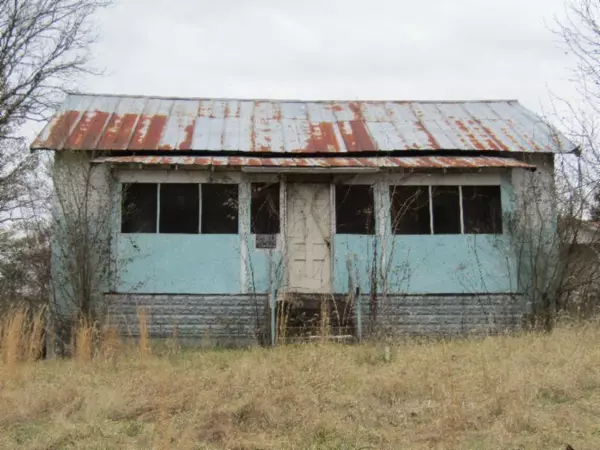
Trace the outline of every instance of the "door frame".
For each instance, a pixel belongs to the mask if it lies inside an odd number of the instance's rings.
[[[302,179],[291,181],[283,174],[280,183],[280,204],[282,227],[281,231],[282,241],[282,260],[285,264],[283,280],[284,282],[281,291],[284,292],[288,291],[290,282],[289,277],[289,272],[286,261],[288,256],[288,244],[289,242],[287,234],[288,228],[288,201],[289,185],[294,184],[321,184],[327,186],[330,212],[330,221],[329,228],[330,235],[329,239],[330,243],[329,248],[329,261],[330,279],[329,283],[330,289],[326,294],[333,294],[335,278],[334,272],[335,240],[335,221],[336,217],[335,210],[335,185],[329,176],[325,179],[317,176],[312,179],[310,176],[302,177]]]

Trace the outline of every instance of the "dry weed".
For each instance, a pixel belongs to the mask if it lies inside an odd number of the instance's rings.
[[[149,322],[148,313],[147,309],[143,308],[138,308],[137,315],[138,319],[139,335],[139,349],[141,357],[148,357],[151,353],[151,347],[149,335]]]
[[[90,362],[94,355],[94,341],[97,334],[97,325],[86,320],[81,320],[78,324],[73,333],[72,346],[74,355],[76,360],[81,363],[85,363]]]
[[[398,449],[515,449],[559,449],[568,443],[576,450],[596,448],[600,438],[600,346],[600,326],[593,324],[560,328],[550,334],[529,334],[443,341],[409,341],[349,346],[320,342],[316,345],[281,346],[275,349],[180,351],[165,357],[140,351],[126,352],[108,364],[105,358],[93,358],[84,364],[67,360],[24,364],[17,379],[0,370],[0,427],[0,448],[36,448],[285,449]]]
[[[2,318],[0,322],[0,350],[2,354],[2,360],[5,366],[14,366],[17,362],[32,361],[38,359],[42,353],[45,336],[45,322],[46,312],[45,308],[41,308],[34,310],[23,307],[15,307],[7,312]]]

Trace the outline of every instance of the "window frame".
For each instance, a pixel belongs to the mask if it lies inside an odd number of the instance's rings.
[[[426,183],[410,184],[395,183],[386,183],[387,188],[390,193],[389,197],[388,220],[387,220],[390,233],[394,236],[421,236],[434,235],[438,236],[477,235],[484,235],[499,236],[505,233],[505,227],[503,215],[502,187],[502,183],[470,183],[466,182],[460,183],[440,183],[424,184]],[[393,188],[401,186],[414,187],[427,187],[429,207],[429,216],[430,222],[429,233],[411,234],[394,233],[392,221],[392,192]],[[467,233],[463,200],[463,187],[494,187],[498,188],[499,195],[500,217],[500,232],[496,233]],[[434,224],[433,191],[434,187],[458,187],[460,228],[460,233],[435,233]]]
[[[331,202],[332,218],[332,230],[335,235],[362,236],[376,236],[378,233],[378,218],[376,205],[377,189],[376,184],[362,183],[332,183],[333,195],[333,202]],[[345,232],[339,233],[338,228],[339,213],[338,210],[338,188],[345,188],[349,191],[353,188],[365,188],[369,191],[372,202],[372,211],[370,215],[370,224],[372,229],[370,233],[351,233]]]
[[[157,234],[173,234],[192,235],[201,234],[201,225],[202,211],[201,207],[202,203],[201,195],[202,185],[198,183],[163,183],[159,184],[158,191],[157,214]],[[163,187],[168,186],[182,186],[180,185],[195,186],[196,188],[198,198],[197,203],[196,226],[196,230],[193,232],[184,232],[180,231],[176,232],[167,231],[167,232],[160,230],[168,223],[161,223],[163,203],[162,201]]]
[[[120,190],[119,209],[119,234],[131,235],[132,234],[158,234],[159,224],[158,220],[160,204],[160,183],[150,182],[121,182]],[[154,231],[123,231],[125,223],[125,218],[126,186],[129,185],[154,185],[156,188],[154,193],[155,197],[154,214],[155,214],[154,227]]]
[[[237,236],[243,230],[243,226],[240,222],[242,215],[240,209],[239,202],[243,192],[241,186],[245,181],[238,182],[216,183],[208,180],[204,181],[183,182],[183,181],[166,182],[150,181],[140,181],[124,179],[119,179],[119,215],[118,235],[152,234],[161,235],[187,235],[185,236],[218,234],[231,235],[233,233],[202,233],[202,222],[204,207],[202,199],[203,184],[212,184],[234,186],[237,188],[237,198],[238,202],[237,215]],[[195,233],[160,233],[160,227],[161,205],[161,186],[172,184],[188,184],[198,186],[199,191],[198,196],[198,231]],[[143,184],[156,185],[155,227],[155,231],[151,232],[123,232],[124,210],[124,199],[125,191],[124,186],[134,184]]]
[[[199,234],[204,235],[240,235],[240,231],[242,228],[240,221],[241,214],[240,213],[240,183],[217,183],[208,181],[210,182],[201,183],[200,194],[200,202],[201,206],[200,213],[200,225],[199,223],[200,230]],[[204,191],[204,185],[219,186],[231,186],[235,187],[236,191],[236,199],[237,203],[236,212],[236,218],[235,222],[236,226],[236,233],[212,232],[210,233],[204,232],[205,225],[204,220],[205,220],[204,213],[204,203],[203,199]]]
[[[282,198],[282,184],[279,180],[273,181],[266,181],[248,180],[249,205],[248,218],[249,224],[248,226],[249,234],[254,236],[261,235],[272,235],[277,236],[282,234],[282,230],[284,226]],[[269,189],[275,186],[277,187],[276,191],[277,215],[277,231],[274,233],[257,233],[255,227],[253,211],[254,199],[254,194],[253,187],[258,185],[263,186],[263,189]]]
[[[462,209],[462,185],[431,185],[429,190],[430,196],[430,204],[431,234],[436,235],[460,235],[464,234],[464,231],[462,217],[463,212]],[[458,211],[456,211],[458,214],[457,222],[458,228],[458,232],[436,232],[436,218],[434,202],[434,190],[439,188],[442,192],[445,190],[449,190],[450,187],[453,191],[456,187],[456,200],[458,204]]]
[[[390,204],[390,211],[389,218],[391,234],[395,236],[422,236],[432,234],[432,216],[431,193],[431,187],[423,185],[413,185],[405,184],[401,185],[395,184],[389,184],[387,187],[387,194]],[[427,214],[427,232],[417,233],[410,233],[396,232],[397,228],[394,224],[394,220],[396,220],[396,216],[397,210],[395,210],[395,196],[398,191],[399,193],[399,188],[401,189],[405,188],[412,189],[416,191],[421,190],[426,194],[426,200],[427,204],[426,208]],[[425,209],[425,206],[421,207]]]
[[[465,184],[461,186],[461,218],[463,218],[463,234],[474,235],[500,235],[504,234],[505,226],[503,214],[502,191],[502,185],[483,185]],[[467,226],[467,222],[464,215],[464,202],[463,191],[464,187],[477,189],[486,188],[494,188],[498,190],[498,195],[499,217],[495,218],[493,214],[491,218],[493,223],[490,224],[492,229],[499,225],[499,232],[488,232],[484,233],[480,232],[466,232]],[[497,224],[495,219],[500,220]]]

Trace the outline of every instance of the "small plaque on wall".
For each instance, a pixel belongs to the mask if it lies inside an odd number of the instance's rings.
[[[256,249],[275,249],[277,244],[277,235],[273,234],[258,234],[255,236],[256,240]]]

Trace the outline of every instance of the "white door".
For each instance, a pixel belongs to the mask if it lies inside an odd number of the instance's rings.
[[[287,185],[287,206],[286,231],[287,247],[286,251],[287,273],[287,291],[311,293],[331,293],[331,266],[330,243],[331,235],[330,228],[331,220],[329,184],[292,183]]]

